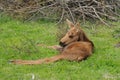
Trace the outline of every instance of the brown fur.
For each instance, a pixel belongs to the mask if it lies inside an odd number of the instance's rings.
[[[85,59],[92,54],[94,47],[94,45],[92,41],[90,41],[84,32],[80,27],[79,23],[75,24],[75,25],[70,21],[68,19],[66,20],[68,25],[70,28],[70,29],[66,34],[60,41],[60,45],[63,47],[57,46],[51,46],[51,48],[58,50],[60,49],[60,54],[57,55],[49,58],[47,58],[36,60],[12,60],[11,62],[15,64],[36,64],[49,63],[54,62],[59,60],[63,60],[76,61],[80,61],[84,59]]]

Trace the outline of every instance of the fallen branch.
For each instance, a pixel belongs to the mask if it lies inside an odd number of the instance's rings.
[[[47,19],[46,18],[50,20],[51,19],[57,20],[58,22],[56,23],[58,23],[62,22],[65,18],[69,18],[70,19],[74,22],[75,22],[79,19],[83,20],[84,24],[86,20],[94,20],[94,21],[98,20],[102,22],[103,23],[108,26],[108,22],[107,24],[106,21],[107,19],[115,21],[120,20],[119,18],[120,18],[120,0],[87,0],[27,0],[29,1],[23,0],[11,0],[7,1],[5,0],[1,0],[0,3],[0,11],[3,11],[12,16],[15,17],[19,18],[19,17],[27,21],[32,20],[36,18],[37,19],[43,18]]]

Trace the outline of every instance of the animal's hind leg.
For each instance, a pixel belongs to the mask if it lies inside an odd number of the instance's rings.
[[[63,59],[71,61],[80,61],[84,59],[86,57],[75,54],[64,54],[64,55]]]
[[[28,65],[34,64],[38,64],[47,63],[45,64],[50,63],[63,59],[62,58],[64,57],[61,55],[57,55],[49,58],[40,59],[36,60],[11,60],[10,62],[14,64],[23,64],[25,65],[28,64],[26,65],[30,64]]]
[[[23,65],[27,64],[31,65],[32,64],[40,64],[41,61],[39,60],[11,60],[10,62],[14,64],[25,64]]]
[[[62,60],[64,56],[60,54],[61,55],[57,55],[49,58],[41,59],[41,63],[45,63],[46,64],[58,61],[58,60]]]

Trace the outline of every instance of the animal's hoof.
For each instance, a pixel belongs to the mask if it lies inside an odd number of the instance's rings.
[[[8,63],[19,64],[21,61],[22,60],[9,60]]]
[[[9,60],[8,63],[11,64],[13,63],[14,65],[15,61],[16,60]]]
[[[9,63],[14,62],[14,60],[10,60],[8,61]]]

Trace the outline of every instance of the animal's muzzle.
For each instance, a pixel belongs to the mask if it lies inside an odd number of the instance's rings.
[[[60,42],[59,44],[60,46],[65,47],[66,45],[64,42]]]

